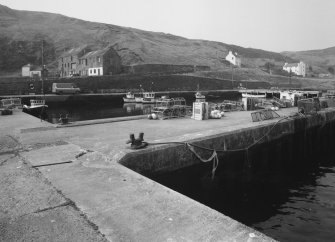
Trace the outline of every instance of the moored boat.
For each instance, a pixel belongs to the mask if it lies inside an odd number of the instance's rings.
[[[125,103],[135,103],[136,101],[135,96],[132,92],[128,92],[126,95],[126,97],[123,97],[124,104]]]
[[[242,93],[242,97],[246,98],[250,97],[248,98],[266,98],[266,92],[263,92],[255,90],[241,90],[240,92]]]
[[[155,103],[156,102],[155,93],[153,92],[144,92],[143,94],[142,103],[145,104]]]
[[[41,99],[41,100],[32,99],[31,101],[30,99],[30,106],[26,105],[23,105],[23,112],[29,113],[30,114],[34,116],[42,117],[46,117],[47,113],[47,111],[48,105],[45,104],[45,100]]]

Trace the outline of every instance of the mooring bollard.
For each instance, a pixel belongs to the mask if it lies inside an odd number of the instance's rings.
[[[146,142],[144,142],[144,134],[142,131],[140,134],[139,132],[139,136],[136,140],[134,134],[130,134],[130,139],[125,143],[127,144],[131,143],[131,147],[129,148],[134,149],[138,149],[146,147],[149,144]]]

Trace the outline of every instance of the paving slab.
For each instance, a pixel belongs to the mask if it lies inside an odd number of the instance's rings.
[[[7,160],[0,166],[0,217],[16,217],[52,207],[55,207],[67,203],[67,200],[63,197],[50,185],[42,174],[36,170],[26,165],[21,157],[17,156],[7,156]]]
[[[271,239],[254,230],[243,225],[189,198],[159,184],[128,169],[117,163],[104,154],[97,152],[93,152],[80,156],[74,163],[38,168],[48,180],[67,197],[76,203],[79,209],[85,213],[90,221],[97,225],[100,231],[111,241],[203,241],[207,240],[218,241],[247,241],[251,234],[259,241],[271,241]],[[39,152],[49,152],[49,149],[40,149]]]
[[[92,225],[86,220],[84,216],[80,216],[78,211],[70,206],[64,206],[36,213],[33,213],[14,218],[10,220],[4,220],[0,219],[0,241],[12,242],[23,241],[29,241],[40,242],[44,241],[63,242],[83,242],[85,241],[90,242],[94,241],[99,242],[104,242],[108,241],[95,229],[92,229]]]

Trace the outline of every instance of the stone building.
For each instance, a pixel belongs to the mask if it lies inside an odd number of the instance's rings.
[[[120,56],[117,53],[112,47],[108,47],[103,49],[89,52],[79,58],[79,62],[78,71],[79,75],[84,76],[94,76],[109,75],[116,74],[120,73],[122,69]]]
[[[86,46],[76,47],[78,48],[73,48],[61,55],[58,62],[58,69],[60,73],[60,77],[68,77],[77,74],[79,74],[78,71],[79,58],[91,51],[91,47],[84,45]]]
[[[306,66],[304,62],[300,61],[299,63],[285,63],[283,67],[283,70],[287,71],[289,73],[291,72],[304,77],[306,76]]]

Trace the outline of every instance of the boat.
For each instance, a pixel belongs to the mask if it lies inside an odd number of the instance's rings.
[[[143,96],[142,101],[143,104],[147,104],[156,103],[155,93],[153,92],[143,92]]]
[[[46,117],[47,113],[47,111],[48,105],[45,104],[45,100],[44,99],[36,100],[38,99],[33,99],[31,100],[30,101],[30,106],[24,105],[23,106],[23,112],[29,113],[30,114],[34,116],[41,117]]]
[[[126,95],[126,97],[123,97],[124,104],[125,103],[134,103],[136,102],[135,97],[135,96],[132,92],[128,92]]]
[[[5,109],[11,109],[18,108],[22,108],[21,99],[19,98],[4,98],[6,99],[2,99],[0,103],[0,108]]]
[[[241,94],[242,92],[242,97],[247,98],[266,98],[266,92],[262,92],[255,90],[240,90]]]
[[[197,91],[195,95],[196,101],[197,102],[205,102],[205,95],[201,94],[202,93],[198,91],[198,93]]]

